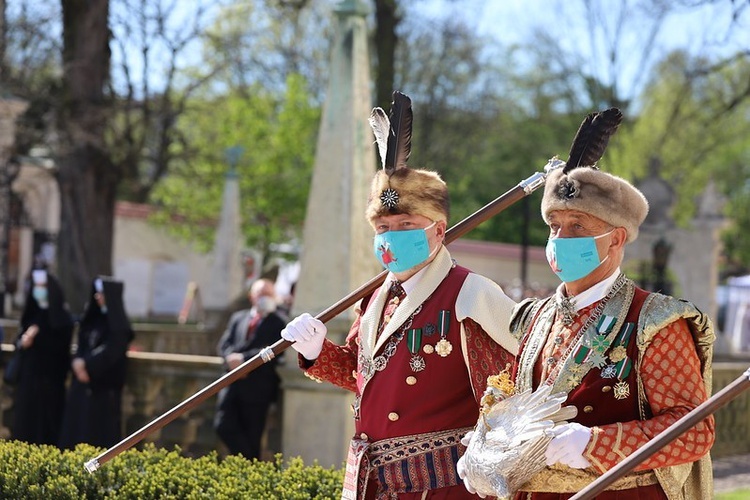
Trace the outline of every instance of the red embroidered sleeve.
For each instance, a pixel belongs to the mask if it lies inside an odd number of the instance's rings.
[[[356,393],[356,376],[358,352],[358,333],[360,321],[360,316],[358,315],[351,328],[344,345],[337,345],[327,339],[324,342],[322,350],[318,358],[312,363],[299,356],[299,365],[304,370],[306,375],[315,380],[328,382]]]
[[[686,320],[682,319],[669,325],[657,333],[644,355],[640,373],[647,399],[654,416],[648,420],[623,422],[594,428],[593,433],[585,454],[591,463],[602,472],[608,470],[641,447],[654,437],[706,400],[707,396],[700,370],[700,364]],[[710,416],[640,464],[635,470],[644,470],[692,462],[708,453],[714,441],[714,418]]]
[[[497,374],[507,366],[512,374],[513,371],[514,356],[508,351],[491,339],[478,323],[467,317],[462,323],[466,338],[468,365],[470,373],[470,379],[478,405],[486,388],[488,376]]]

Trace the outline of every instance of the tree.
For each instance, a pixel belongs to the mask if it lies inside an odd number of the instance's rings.
[[[45,145],[57,163],[62,206],[61,223],[57,256],[60,278],[74,309],[79,309],[87,292],[90,279],[97,274],[112,274],[112,243],[115,197],[144,201],[153,187],[166,173],[173,159],[174,145],[181,142],[174,125],[192,93],[211,78],[210,72],[194,78],[180,71],[180,66],[203,30],[201,23],[206,10],[198,4],[193,4],[192,17],[174,19],[191,11],[162,0],[123,0],[87,2],[43,0],[39,2],[25,2],[13,10],[8,37],[8,79],[19,94],[31,102],[19,125],[18,149],[22,154],[37,145]],[[164,66],[152,69],[155,60]]]
[[[108,26],[109,0],[62,0],[63,35],[63,68],[62,99],[57,120],[58,142],[56,146],[61,203],[61,227],[58,242],[58,272],[67,297],[75,310],[82,306],[89,290],[91,279],[98,274],[112,274],[112,243],[115,197],[122,171],[113,163],[107,151],[104,133],[111,115],[109,99],[105,93],[110,74],[109,30]]]
[[[727,213],[734,222],[725,236],[727,254],[735,267],[748,267],[750,263],[750,241],[745,233],[750,177],[748,166],[748,151],[750,147],[750,122],[747,117],[750,110],[750,59],[742,53],[720,61],[691,57],[683,52],[675,52],[661,63],[651,83],[642,97],[645,112],[625,128],[614,153],[618,173],[644,178],[653,164],[659,165],[658,172],[674,189],[677,196],[672,215],[679,225],[687,225],[695,214],[696,201],[710,182],[714,182],[729,200]]]
[[[376,56],[375,61],[375,102],[377,106],[387,110],[390,106],[392,93],[394,89],[394,79],[395,60],[399,37],[397,30],[398,26],[402,19],[398,12],[398,4],[396,0],[374,0],[375,8],[375,18],[374,43]]]
[[[237,165],[241,195],[243,230],[246,245],[259,249],[266,258],[272,245],[287,242],[299,236],[303,221],[312,168],[320,109],[314,106],[301,76],[291,75],[285,92],[281,97],[259,86],[196,103],[178,124],[192,146],[191,160],[176,163],[170,175],[156,189],[152,199],[161,208],[155,219],[183,237],[200,243],[205,250],[212,246],[215,226],[210,222],[218,218],[227,164],[223,154],[231,147],[241,146],[243,153]],[[175,224],[174,214],[181,218],[181,224]]]

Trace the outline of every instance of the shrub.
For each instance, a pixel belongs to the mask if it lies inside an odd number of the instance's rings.
[[[316,463],[307,467],[299,457],[285,461],[278,454],[273,462],[249,461],[240,456],[229,456],[220,461],[215,452],[203,457],[194,459],[181,456],[179,447],[170,452],[147,443],[141,450],[131,449],[122,453],[90,474],[83,468],[86,462],[100,454],[103,450],[87,445],[79,445],[73,450],[62,451],[52,446],[37,446],[15,441],[1,441],[0,446],[0,498],[49,499],[138,499],[284,499],[295,500],[339,498],[343,479],[343,469],[323,468]]]

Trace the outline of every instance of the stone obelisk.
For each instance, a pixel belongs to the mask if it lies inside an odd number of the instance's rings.
[[[242,293],[244,278],[241,259],[241,226],[239,180],[234,164],[230,159],[230,165],[225,177],[225,181],[221,211],[212,254],[211,272],[206,290],[201,291],[201,299],[204,307],[209,311],[215,311],[224,309]]]
[[[343,0],[334,7],[336,28],[330,63],[330,74],[318,139],[314,169],[305,222],[300,273],[293,306],[293,314],[307,312],[316,315],[376,275],[380,269],[372,253],[373,232],[364,216],[370,182],[375,171],[374,139],[367,120],[372,108],[366,20],[367,9],[362,0]],[[321,465],[341,466],[346,456],[348,442],[353,432],[351,408],[352,394],[328,384],[318,384],[304,377],[296,365],[296,352],[289,348],[284,375],[283,452],[285,456],[301,456],[306,462],[317,459]],[[327,323],[328,339],[342,344],[354,315],[350,310]]]

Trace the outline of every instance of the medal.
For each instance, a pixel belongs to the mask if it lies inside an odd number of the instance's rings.
[[[429,344],[425,344],[422,349],[425,354],[432,354],[435,350],[433,345]]]
[[[616,368],[614,364],[609,364],[602,369],[601,374],[602,378],[614,378],[616,375]]]
[[[614,385],[613,393],[615,398],[619,400],[626,399],[630,394],[630,389],[628,383],[625,381],[620,381]]]
[[[425,361],[419,354],[421,346],[422,333],[422,329],[419,328],[415,329],[409,329],[407,332],[407,341],[409,350],[412,355],[409,364],[412,371],[417,372],[424,370],[426,366]]]
[[[452,345],[447,339],[443,338],[436,344],[435,349],[438,354],[442,357],[448,356],[452,351]]]
[[[588,360],[592,365],[596,367],[601,369],[603,367],[607,364],[607,359],[604,355],[596,351],[591,353]]]
[[[442,357],[448,356],[452,351],[452,344],[446,338],[449,330],[450,320],[450,311],[446,310],[441,310],[439,313],[438,324],[437,326],[441,339],[435,346],[436,353]]]
[[[627,357],[627,351],[625,347],[621,346],[618,346],[610,350],[609,357],[612,362],[616,363],[623,360]]]

